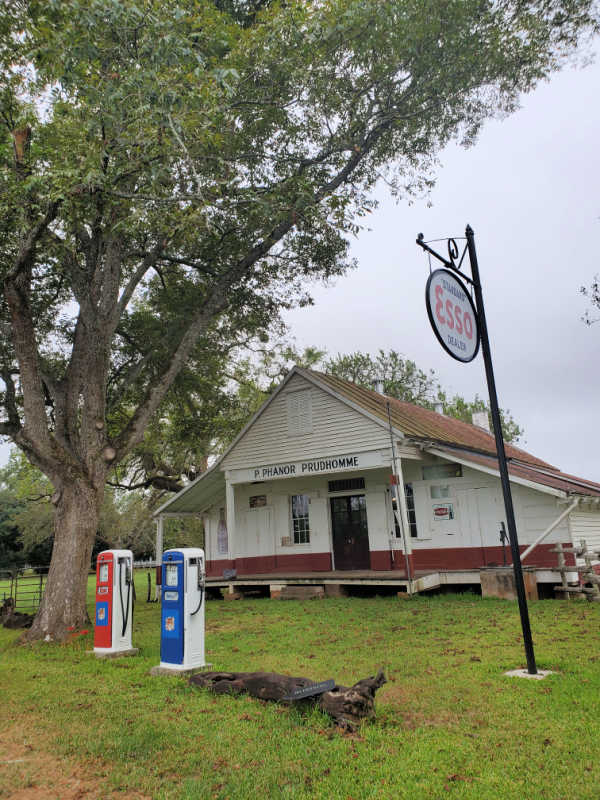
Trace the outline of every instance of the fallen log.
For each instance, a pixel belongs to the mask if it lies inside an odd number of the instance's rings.
[[[298,700],[292,699],[293,695],[302,689],[312,686],[316,682],[304,677],[293,677],[277,673],[257,672],[246,673],[228,672],[211,672],[197,673],[190,678],[190,684],[221,694],[248,694],[259,699],[275,701],[287,704],[297,703],[314,705],[333,718],[339,727],[350,731],[354,730],[362,720],[374,717],[375,713],[374,700],[376,691],[387,681],[381,668],[376,676],[362,679],[350,687],[335,684],[331,690]]]

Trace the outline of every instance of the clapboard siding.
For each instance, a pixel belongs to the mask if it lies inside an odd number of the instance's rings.
[[[390,447],[389,431],[296,374],[253,424],[222,462],[222,469],[246,468],[259,464],[267,464],[336,455]],[[312,413],[312,433],[292,436],[288,433],[287,410],[287,398],[289,394],[301,390],[311,391]]]
[[[569,523],[572,541],[575,545],[579,545],[580,541],[585,541],[589,550],[600,550],[600,512],[596,511],[573,511],[569,516]]]

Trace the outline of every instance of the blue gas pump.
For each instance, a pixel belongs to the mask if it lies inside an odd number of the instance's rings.
[[[193,668],[205,666],[204,647],[205,562],[203,549],[198,548],[183,548],[164,551],[162,562],[162,594],[161,619],[160,668],[185,671]]]

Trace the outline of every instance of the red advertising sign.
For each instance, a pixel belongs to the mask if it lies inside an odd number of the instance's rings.
[[[450,270],[438,269],[430,274],[426,287],[426,305],[429,319],[435,334],[442,346],[453,358],[466,363],[474,359],[479,349],[479,331],[476,311],[472,300],[465,286]]]
[[[453,503],[447,503],[445,504],[439,504],[433,506],[433,513],[435,521],[444,520],[453,520],[454,518]]]

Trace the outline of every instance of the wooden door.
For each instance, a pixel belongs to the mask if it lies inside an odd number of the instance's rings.
[[[331,509],[333,545],[335,569],[342,570],[351,570],[370,569],[370,557],[366,508],[366,499],[364,495],[350,495],[330,498]]]

